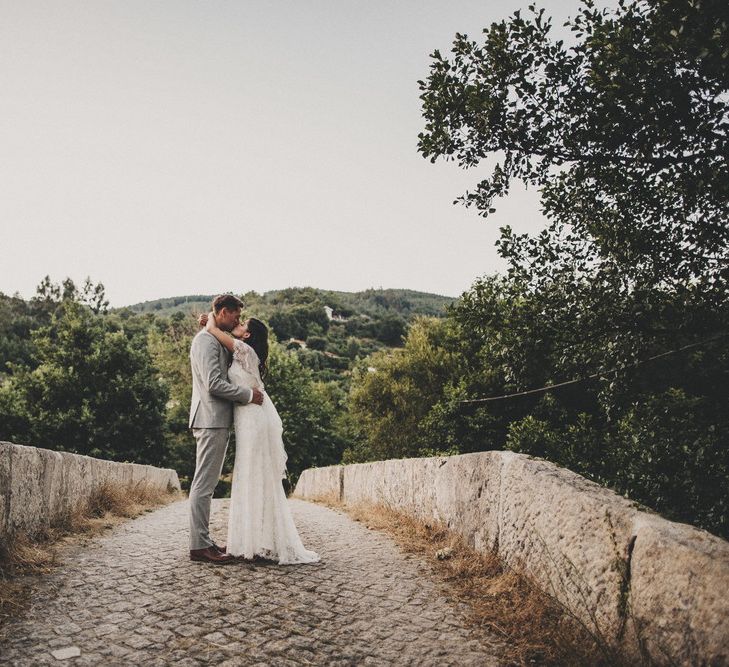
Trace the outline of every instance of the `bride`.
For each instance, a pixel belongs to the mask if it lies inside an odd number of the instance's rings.
[[[263,405],[237,404],[234,409],[234,421],[236,448],[228,526],[227,553],[247,559],[262,558],[284,564],[310,563],[319,561],[320,556],[304,547],[296,529],[281,481],[286,475],[286,455],[282,438],[282,421],[268,395],[264,394]],[[200,321],[213,336],[234,355],[228,375],[232,383],[265,391],[262,379],[266,374],[268,353],[268,331],[265,324],[251,317],[231,330],[232,338],[216,326],[214,313],[201,316]]]

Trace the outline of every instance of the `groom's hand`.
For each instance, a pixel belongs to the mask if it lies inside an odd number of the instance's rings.
[[[252,388],[252,397],[251,402],[258,405],[262,405],[263,401],[264,394],[256,388]]]

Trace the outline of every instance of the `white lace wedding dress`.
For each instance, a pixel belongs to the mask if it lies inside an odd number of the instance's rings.
[[[281,481],[285,475],[287,458],[282,439],[282,422],[270,398],[265,393],[263,404],[235,405],[234,418],[236,448],[228,526],[227,553],[249,559],[257,556],[276,561],[280,564],[312,563],[319,560],[320,556],[304,547],[298,534]],[[242,386],[264,389],[258,367],[259,360],[255,351],[243,341],[234,340],[233,362],[229,371],[229,381]]]

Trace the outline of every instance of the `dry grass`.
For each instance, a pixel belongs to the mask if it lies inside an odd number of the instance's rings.
[[[422,522],[401,512],[379,505],[343,505],[333,497],[315,499],[331,507],[345,511],[354,519],[373,529],[388,532],[404,551],[424,558],[450,598],[466,606],[472,626],[502,638],[504,662],[516,665],[615,665],[615,655],[605,655],[596,638],[561,605],[534,585],[527,577],[506,566],[496,554],[482,554],[469,547],[462,538],[440,525]]]
[[[7,619],[20,613],[25,606],[27,602],[30,585],[30,575],[37,575],[49,572],[56,559],[56,552],[44,544],[32,541],[24,535],[17,535],[10,546],[0,540],[0,629]]]
[[[130,488],[112,484],[105,484],[96,488],[92,493],[87,502],[77,507],[71,518],[71,531],[75,533],[82,532],[97,532],[100,526],[105,528],[110,519],[117,523],[121,520],[138,516],[155,508],[173,501],[180,497],[178,493],[152,488],[147,485],[139,484]]]
[[[11,540],[0,540],[0,627],[10,618],[20,613],[28,603],[29,592],[35,577],[49,572],[57,562],[59,547],[84,537],[88,538],[98,534],[129,518],[133,518],[179,498],[179,493],[149,488],[146,484],[139,484],[131,488],[107,483],[96,488],[88,500],[77,505],[70,513],[55,524],[33,535],[15,534]]]

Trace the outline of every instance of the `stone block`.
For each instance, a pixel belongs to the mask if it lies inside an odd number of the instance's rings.
[[[146,483],[148,473],[146,465],[132,464],[132,469],[131,482],[134,487],[140,484]]]
[[[374,501],[395,509],[411,512],[419,517],[429,516],[432,505],[430,496],[432,495],[432,472],[436,459],[429,459],[397,459],[370,463],[362,470],[363,474],[362,479],[367,481],[362,490],[365,496],[373,497]],[[345,480],[345,490],[347,485]]]
[[[78,647],[74,646],[70,646],[50,651],[51,655],[57,660],[62,661],[81,656],[81,651]]]
[[[632,554],[630,573],[631,577],[630,610],[655,663],[729,665],[729,543],[704,531],[682,524],[674,523],[648,513],[639,513],[634,522],[635,543]]]
[[[336,465],[318,468],[311,468],[303,471],[298,480],[293,494],[295,497],[311,499],[329,497],[337,499],[341,499],[341,490],[343,470],[343,466]]]
[[[62,455],[65,489],[63,499],[66,512],[72,512],[78,507],[86,503],[92,491],[96,485],[96,481],[93,470],[92,458],[62,451]]]
[[[365,502],[383,502],[383,495],[390,497],[398,494],[399,487],[406,482],[402,479],[397,479],[395,488],[387,490],[383,481],[378,479],[378,473],[382,474],[386,469],[386,465],[392,462],[375,462],[373,463],[364,463],[345,466],[343,485],[344,489],[343,500],[348,503]],[[394,473],[391,477],[395,477]]]
[[[608,637],[616,637],[622,632],[627,592],[626,569],[632,537],[632,523],[637,511],[634,504],[612,492],[568,470],[542,460],[520,455],[512,455],[505,459],[501,470],[500,511],[498,538],[499,554],[511,565],[527,571],[544,590],[558,599],[589,627]]]
[[[128,463],[117,463],[115,466],[115,479],[117,483],[125,487],[131,487],[132,483],[134,464]]]
[[[13,445],[10,454],[10,498],[8,520],[8,529],[10,533],[22,531],[32,535],[47,524],[43,512],[42,480],[43,476],[43,461],[38,449],[31,447],[19,445]]]
[[[452,530],[462,535],[470,546],[481,552],[489,552],[498,546],[501,488],[501,472],[505,461],[516,455],[506,452],[482,452],[450,457],[440,459],[434,477],[434,503],[432,511],[433,517],[446,525]]]
[[[0,537],[6,534],[8,527],[10,503],[11,479],[11,452],[14,445],[6,442],[0,442]]]
[[[168,479],[167,486],[168,490],[177,491],[177,492],[181,491],[181,486],[180,482],[179,477],[176,471],[172,469],[167,469],[168,473]]]
[[[89,472],[92,488],[98,488],[107,485],[117,483],[116,464],[110,461],[89,457]]]
[[[314,498],[314,483],[313,483],[315,472],[319,468],[310,468],[303,471],[300,475],[291,496],[304,499]]]
[[[64,517],[64,510],[61,498],[64,492],[64,479],[63,460],[61,454],[54,451],[42,449],[36,449],[40,471],[40,480],[41,520],[38,527],[51,527]]]

